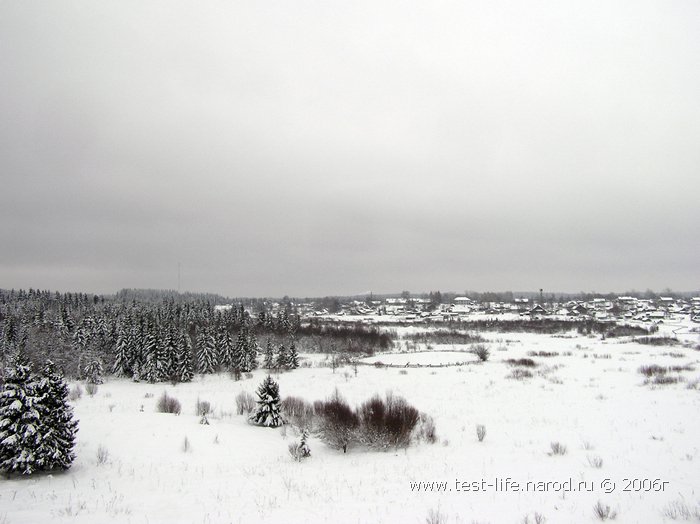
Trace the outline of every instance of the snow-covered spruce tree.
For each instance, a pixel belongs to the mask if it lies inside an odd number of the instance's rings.
[[[162,381],[167,380],[171,377],[170,372],[171,365],[168,352],[168,332],[167,328],[164,333],[156,327],[156,347],[154,363],[155,367],[155,381]]]
[[[300,456],[305,459],[311,455],[310,448],[308,445],[308,440],[309,436],[307,427],[302,430],[300,443],[299,448]]]
[[[310,457],[311,453],[307,442],[308,438],[308,430],[304,429],[302,432],[300,442],[296,442],[290,443],[288,449],[290,454],[296,461],[300,462],[306,458]]]
[[[220,355],[219,360],[221,367],[225,370],[229,370],[233,369],[235,362],[235,356],[234,347],[230,332],[226,329],[222,328],[219,334],[219,341]]]
[[[17,358],[6,371],[5,382],[0,393],[0,471],[7,473],[15,473],[30,474],[39,469],[41,465],[37,452],[41,443],[41,423],[36,394],[36,383],[29,366],[23,363],[21,359]]]
[[[74,420],[72,408],[68,402],[69,389],[62,376],[57,372],[53,363],[48,361],[36,388],[37,406],[41,421],[40,430],[41,440],[37,453],[39,466],[44,470],[63,469],[69,469],[75,457],[73,450],[75,442],[75,435],[78,430],[78,422]]]
[[[278,427],[285,423],[281,414],[281,401],[279,393],[279,386],[269,374],[266,379],[262,382],[257,391],[258,398],[256,410],[249,417],[250,421],[258,425],[269,427]]]
[[[292,341],[287,354],[287,365],[288,369],[297,369],[299,366],[299,356],[294,342]]]
[[[219,363],[218,358],[219,351],[216,333],[213,328],[209,333],[206,342],[207,348],[207,352],[211,357],[211,365],[210,363],[212,373],[217,371]]]
[[[115,353],[115,359],[112,368],[112,373],[117,376],[127,376],[131,374],[129,363],[129,356],[128,339],[126,331],[123,328],[118,331]]]
[[[94,384],[102,384],[103,380],[104,372],[102,363],[97,357],[91,357],[85,365],[83,369],[83,374],[87,383]]]
[[[237,336],[237,340],[234,352],[234,367],[238,369],[242,372],[249,372],[247,354],[248,356],[248,342],[247,329],[245,325],[243,325]]]
[[[214,351],[213,337],[205,330],[202,330],[197,337],[197,370],[201,373],[213,373],[216,365]]]
[[[251,371],[257,369],[259,364],[258,361],[258,355],[259,347],[254,332],[249,332],[247,347],[248,350],[247,355],[247,365],[248,371]]]
[[[161,361],[159,364],[161,375],[161,381],[167,378],[171,380],[177,380],[177,338],[172,324],[166,328],[166,332],[162,347]]]
[[[181,332],[178,338],[177,363],[177,377],[180,382],[190,382],[194,376],[192,360],[192,351],[189,339],[185,333]]]
[[[263,367],[268,370],[274,369],[275,365],[275,357],[274,348],[272,343],[270,339],[268,338],[266,346],[264,362]]]
[[[84,351],[87,346],[87,334],[83,326],[79,326],[74,333],[72,341],[73,349],[77,351]]]
[[[159,380],[158,367],[158,341],[153,331],[153,326],[148,326],[144,339],[143,358],[143,362],[140,369],[141,378],[151,383],[155,383]]]
[[[283,370],[288,368],[288,354],[287,349],[284,344],[279,344],[278,351],[276,356],[275,365],[275,369],[279,370]]]
[[[141,380],[141,366],[140,361],[136,361],[133,365],[132,374],[132,380],[135,382],[140,382]]]

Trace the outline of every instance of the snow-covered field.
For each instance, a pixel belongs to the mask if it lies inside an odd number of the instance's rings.
[[[472,363],[476,363],[478,360],[476,356],[466,350],[455,350],[441,349],[439,345],[433,350],[429,350],[413,352],[380,354],[362,359],[363,363],[374,364],[378,363],[390,366],[403,366],[407,367],[420,366],[447,366]]]
[[[66,473],[0,481],[0,524],[52,522],[213,523],[242,522],[423,523],[431,512],[447,523],[516,523],[542,515],[548,523],[597,522],[593,507],[599,501],[617,513],[616,522],[671,522],[687,508],[691,514],[700,504],[700,352],[689,347],[660,347],[580,336],[557,337],[513,333],[487,334],[490,360],[479,364],[473,354],[445,352],[446,347],[434,346],[435,352],[375,356],[374,361],[434,365],[451,358],[470,362],[462,366],[410,368],[359,366],[356,377],[353,368],[305,367],[278,376],[281,396],[295,395],[311,401],[329,396],[336,387],[353,405],[390,389],[434,417],[440,441],[391,452],[372,452],[356,448],[344,455],[311,438],[312,458],[295,463],[286,451],[289,443],[298,438],[292,430],[253,427],[235,413],[235,395],[243,389],[253,394],[266,372],[255,371],[253,378],[235,382],[226,374],[199,377],[191,384],[155,385],[111,379],[92,397],[85,395],[73,404],[80,423],[74,466]],[[680,383],[649,386],[638,368],[650,364],[695,368],[669,374],[684,377]],[[514,367],[504,360],[524,358],[531,352],[558,352],[557,356],[530,356],[537,364],[530,378],[510,378]],[[179,416],[157,413],[155,405],[163,390],[180,400],[184,412]],[[197,398],[211,402],[215,411],[208,425],[200,425],[194,409]],[[446,482],[441,492],[415,488],[418,482]],[[475,429],[478,424],[486,426],[486,438],[479,443]],[[564,455],[552,454],[553,441],[567,447]],[[98,464],[98,449],[109,452],[105,462]],[[686,334],[683,338],[697,345],[698,334]],[[571,480],[574,491],[554,483]],[[528,481],[541,484],[524,493]],[[191,449],[182,450],[186,438]]]

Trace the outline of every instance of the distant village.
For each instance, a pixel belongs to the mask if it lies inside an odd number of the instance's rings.
[[[358,320],[425,322],[465,321],[484,316],[502,316],[506,318],[523,317],[536,319],[579,320],[589,319],[614,322],[631,321],[662,323],[674,319],[681,320],[682,316],[700,324],[700,297],[678,298],[661,296],[652,300],[628,296],[619,296],[615,298],[593,298],[588,300],[548,301],[529,298],[515,298],[511,301],[478,301],[465,296],[456,296],[447,301],[438,303],[434,299],[410,297],[404,297],[357,300],[349,299],[335,304],[334,311],[321,307],[315,302],[296,303],[293,308],[303,317],[331,318],[348,317]],[[281,305],[275,303],[272,311]]]

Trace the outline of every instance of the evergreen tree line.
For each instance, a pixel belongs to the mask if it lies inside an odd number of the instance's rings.
[[[61,294],[44,291],[0,291],[0,364],[6,365],[13,355],[20,353],[37,366],[50,358],[71,377],[99,380],[100,368],[117,375],[154,382],[163,381],[190,381],[195,373],[211,373],[217,371],[249,372],[258,367],[262,357],[268,358],[258,343],[258,337],[268,335],[276,340],[274,363],[269,369],[292,369],[299,366],[294,334],[301,324],[300,318],[289,308],[280,309],[275,315],[263,308],[253,319],[241,303],[229,308],[217,308],[210,302],[203,300],[188,302],[165,299],[159,303],[116,300],[76,293]]]

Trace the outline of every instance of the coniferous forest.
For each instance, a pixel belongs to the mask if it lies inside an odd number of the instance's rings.
[[[301,325],[299,316],[288,309],[282,309],[275,315],[267,314],[263,308],[252,317],[241,303],[225,308],[216,308],[212,297],[204,295],[151,296],[147,299],[125,292],[109,297],[76,293],[56,293],[31,290],[0,291],[0,356],[4,369],[14,356],[19,355],[39,370],[49,359],[69,377],[99,382],[103,374],[112,374],[137,381],[160,382],[187,382],[197,373],[211,373],[222,371],[245,374],[265,364],[266,338],[274,348],[274,358],[266,364],[279,369],[298,367],[295,345],[295,335]]]

